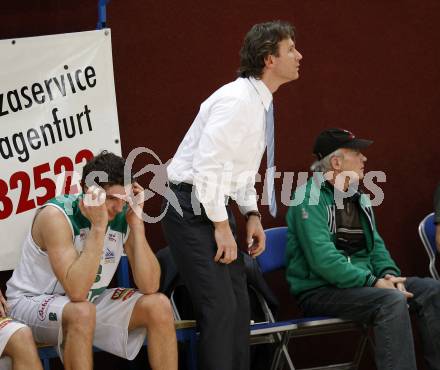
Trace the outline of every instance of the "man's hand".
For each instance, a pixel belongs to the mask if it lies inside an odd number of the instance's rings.
[[[83,199],[80,200],[79,205],[80,210],[83,215],[90,221],[93,226],[98,227],[106,228],[108,223],[108,215],[107,208],[105,204],[106,194],[103,188],[92,186],[86,190],[87,191]]]
[[[378,288],[387,289],[396,289],[396,288],[392,281],[388,280],[384,278],[379,278],[374,286],[374,287]]]
[[[0,318],[3,317],[7,316],[8,310],[8,306],[6,301],[2,294],[1,290],[0,293]]]
[[[126,217],[127,222],[131,229],[135,228],[137,226],[143,226],[142,212],[144,205],[144,188],[135,181],[132,185],[132,192],[129,192],[128,199],[129,209],[127,210]]]
[[[234,237],[230,228],[228,220],[218,222],[214,222],[215,230],[214,234],[217,246],[217,252],[214,258],[215,261],[221,263],[228,264],[236,260],[237,256],[237,245]]]
[[[264,252],[265,248],[265,239],[266,239],[263,228],[261,224],[260,218],[256,215],[250,215],[247,222],[246,226],[248,250],[249,255],[254,258]]]
[[[403,293],[406,298],[412,298],[413,294],[407,291],[406,290],[404,283],[406,282],[406,278],[404,277],[397,277],[393,275],[387,274],[386,273],[385,277],[378,280],[375,285],[376,288],[391,289],[396,289]]]
[[[402,292],[405,296],[408,300],[408,298],[412,298],[414,295],[406,290],[405,284],[406,280],[406,278],[404,277],[395,277],[394,275],[386,274],[384,278],[388,281],[390,281],[394,284],[395,288]]]

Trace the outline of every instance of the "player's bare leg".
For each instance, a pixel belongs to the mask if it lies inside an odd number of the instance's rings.
[[[135,306],[130,320],[129,331],[139,327],[144,327],[147,329],[148,343],[148,351],[150,366],[155,370],[176,370],[178,365],[177,352],[177,342],[171,305],[167,297],[159,293],[154,294],[145,295],[138,300]]]
[[[12,358],[12,362],[13,370],[27,370],[31,369],[36,370],[43,370],[30,328],[25,327],[18,330],[11,336],[4,350],[4,354]]]
[[[64,365],[66,370],[93,370],[93,354],[92,350],[96,319],[96,309],[95,305],[89,302],[79,302],[75,303],[71,302],[64,307],[63,312],[62,319],[64,343]]]

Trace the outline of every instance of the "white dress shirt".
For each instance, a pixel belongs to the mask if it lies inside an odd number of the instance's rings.
[[[257,209],[257,197],[255,189],[255,180],[265,148],[265,113],[272,101],[272,94],[262,81],[252,78],[239,78],[234,81],[221,87],[202,103],[199,112],[179,147],[167,170],[169,180],[174,183],[184,182],[195,185],[197,198],[203,205],[209,220],[216,222],[223,221],[228,218],[225,206],[225,197],[229,196],[236,201],[242,214]]]

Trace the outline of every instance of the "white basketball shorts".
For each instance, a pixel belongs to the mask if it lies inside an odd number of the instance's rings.
[[[23,324],[15,321],[10,318],[1,317],[0,320],[0,370],[10,369],[11,363],[10,359],[4,355],[2,358],[2,354],[6,345],[13,334],[18,330],[22,328],[27,327]]]
[[[146,337],[146,328],[139,328],[128,332],[129,323],[135,304],[143,295],[134,289],[128,288],[115,288],[106,290],[93,302],[96,306],[96,326],[93,344],[102,350],[130,360],[134,359],[138,353]],[[32,297],[24,297],[9,303],[12,307],[11,315],[14,319],[26,323],[31,329],[36,342],[45,344],[56,345],[61,358],[62,358],[61,346],[63,342],[62,319],[63,307],[70,302],[69,297],[62,295],[43,295]]]

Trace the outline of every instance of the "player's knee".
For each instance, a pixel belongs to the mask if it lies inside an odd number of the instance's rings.
[[[94,329],[95,324],[96,320],[96,306],[89,302],[70,302],[65,306],[63,313],[63,323],[69,327],[73,326],[77,327],[90,328]]]
[[[173,321],[173,314],[171,304],[168,298],[164,295],[160,293],[157,293],[152,295],[141,297],[141,303],[142,307],[148,319],[148,323],[161,324],[165,324],[169,323]]]

